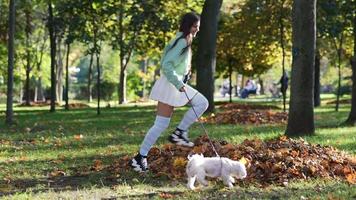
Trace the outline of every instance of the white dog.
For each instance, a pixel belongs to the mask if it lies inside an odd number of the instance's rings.
[[[195,189],[194,184],[196,179],[201,185],[207,186],[208,182],[205,179],[206,176],[211,177],[221,177],[225,185],[231,188],[235,182],[234,177],[241,179],[246,178],[247,174],[245,165],[238,161],[235,161],[228,158],[222,157],[205,157],[202,155],[195,154],[188,157],[188,163],[186,167],[186,171],[188,179],[187,187],[191,189]]]

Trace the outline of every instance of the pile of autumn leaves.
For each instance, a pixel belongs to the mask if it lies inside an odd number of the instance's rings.
[[[351,184],[356,184],[356,158],[348,155],[332,147],[309,144],[302,139],[290,139],[283,136],[277,139],[267,141],[263,141],[258,139],[246,140],[237,145],[221,141],[210,141],[206,135],[197,138],[194,142],[195,146],[190,148],[167,144],[160,148],[155,147],[151,149],[148,156],[149,170],[156,176],[163,176],[174,180],[179,179],[184,181],[186,177],[185,168],[188,161],[187,156],[195,153],[202,154],[206,157],[211,157],[216,156],[211,145],[215,145],[214,146],[220,156],[229,158],[235,160],[243,160],[246,164],[248,174],[247,178],[238,183],[251,183],[263,186],[271,184],[287,185],[291,180],[317,178],[340,178],[345,180]],[[279,124],[287,122],[287,113],[271,111],[276,107],[258,105],[226,104],[220,107],[221,112],[199,120],[206,123],[229,124]],[[129,156],[125,156],[113,165],[109,167],[109,171],[131,170],[127,162],[133,157]]]
[[[207,123],[220,124],[275,124],[286,123],[287,121],[288,114],[284,112],[280,112],[272,111],[272,109],[280,109],[274,106],[256,105],[251,105],[237,104],[229,103],[231,104],[226,104],[219,107],[221,111],[215,114],[211,114],[210,116],[206,117],[200,117],[200,121]]]
[[[231,144],[224,141],[212,141],[212,142],[220,156],[229,158],[235,160],[243,159],[246,163],[248,174],[247,178],[239,183],[251,183],[263,186],[271,184],[287,185],[291,180],[302,179],[307,179],[320,177],[325,178],[339,178],[344,179],[351,184],[356,184],[356,159],[346,155],[332,147],[323,147],[319,145],[310,144],[301,139],[289,139],[282,135],[280,138],[264,142],[258,139],[244,141],[238,145]],[[201,136],[195,140],[195,146],[192,148],[183,147],[170,144],[166,144],[161,148],[152,148],[149,153],[148,160],[150,171],[156,176],[162,176],[167,177],[173,180],[185,180],[186,176],[185,172],[185,168],[188,161],[187,157],[189,154],[200,153],[207,157],[213,157],[215,154],[207,137]],[[120,169],[129,170],[128,162],[130,157],[126,156],[110,168],[116,171]]]

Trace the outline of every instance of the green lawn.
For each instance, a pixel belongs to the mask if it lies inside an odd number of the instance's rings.
[[[141,175],[131,172],[124,174],[114,174],[99,170],[87,170],[99,160],[103,166],[110,165],[122,156],[135,154],[147,130],[153,122],[155,115],[155,107],[150,105],[140,106],[132,106],[128,105],[111,108],[103,108],[101,116],[97,116],[95,108],[66,111],[60,109],[53,113],[48,113],[48,107],[37,108],[15,107],[17,126],[7,127],[1,122],[0,131],[0,194],[0,198],[11,199],[95,199],[110,198],[155,199],[177,197],[184,199],[326,199],[349,199],[356,198],[356,187],[340,180],[318,180],[296,181],[285,187],[272,185],[266,188],[259,188],[252,185],[242,185],[230,190],[226,189],[220,182],[212,182],[208,188],[192,192],[185,188],[185,182],[154,177],[151,173]],[[347,117],[350,109],[349,105],[341,105],[339,112],[334,112],[334,105],[325,105],[315,110],[316,135],[303,138],[308,142],[334,146],[356,156],[356,128],[339,126]],[[227,125],[205,124],[210,137],[214,139],[220,139],[237,144],[246,139],[259,138],[265,140],[280,136],[285,131],[285,125]],[[176,126],[187,108],[176,109],[169,131]],[[266,101],[262,99],[257,98],[243,102],[252,103],[281,105],[281,101]],[[203,133],[198,123],[190,128],[190,137],[195,138]],[[157,146],[167,143],[168,130],[159,140]],[[0,121],[4,122],[4,112],[2,112]],[[77,175],[82,171],[89,171],[84,175]],[[0,109],[4,111],[5,106],[1,104]],[[64,176],[55,176],[59,173]]]

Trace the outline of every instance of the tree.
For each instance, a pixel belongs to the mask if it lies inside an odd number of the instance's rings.
[[[280,33],[280,43],[282,51],[282,69],[281,88],[283,88],[284,86],[285,89],[282,89],[283,103],[283,111],[286,112],[286,90],[287,86],[289,85],[282,85],[285,83],[282,79],[286,77],[287,75],[285,67],[286,48],[285,47],[285,28],[286,30],[285,24],[286,18],[285,16],[286,10],[284,3],[287,1],[283,0],[282,1],[280,4],[279,17],[278,21]]]
[[[217,30],[218,22],[222,0],[206,0],[204,4],[203,9],[201,16],[201,26],[199,34],[198,48],[197,53],[197,89],[208,99],[209,103],[208,112],[212,112],[214,109],[214,74],[216,62],[216,50]]]
[[[30,3],[31,3],[30,1],[28,5],[25,5],[25,18],[26,23],[25,28],[26,42],[26,63],[25,67],[26,73],[25,92],[25,105],[29,106],[30,104],[30,74],[33,68],[33,66],[31,66],[31,59],[32,61],[31,54],[32,54],[30,46],[30,35],[32,34],[33,30],[33,26],[31,22],[32,18],[32,9]]]
[[[285,42],[290,30],[289,24],[290,19],[286,17],[290,11],[287,3],[282,4],[278,1],[264,1],[260,0],[256,1],[249,0],[239,4],[232,4],[232,6],[225,9],[221,16],[219,24],[219,28],[217,48],[217,63],[216,70],[217,74],[223,74],[231,77],[232,70],[244,76],[253,76],[258,77],[271,68],[276,61],[281,56],[278,45],[281,41],[281,37],[283,44],[281,50],[289,48],[289,44]],[[260,79],[261,85],[264,83]]]
[[[52,1],[48,1],[48,22],[47,24],[49,32],[50,40],[50,44],[51,64],[51,97],[50,108],[50,112],[55,112],[56,92],[56,76],[55,72],[56,58],[56,40],[54,19],[52,5]]]
[[[291,136],[297,136],[310,134],[314,134],[315,129],[314,124],[313,100],[314,72],[314,67],[316,36],[316,0],[294,0],[292,10],[292,52],[293,57],[292,64],[291,87],[291,93],[287,128],[286,131],[286,135]]]
[[[118,34],[113,34],[113,47],[119,50],[120,68],[119,81],[118,94],[119,100],[119,104],[127,103],[126,94],[127,68],[135,47],[137,46],[138,38],[143,28],[146,19],[153,11],[152,7],[146,7],[150,5],[149,2],[141,0],[128,1],[126,0],[120,0],[116,7],[115,7],[118,11],[117,22],[114,22],[116,26],[112,26],[113,30],[112,32]],[[159,1],[156,3],[163,3]],[[160,7],[160,4],[159,5],[156,7]]]
[[[355,126],[356,124],[356,9],[354,9],[353,26],[353,37],[354,35],[353,44],[354,42],[353,51],[353,56],[350,60],[350,61],[352,68],[352,83],[353,81],[352,88],[352,93],[351,106],[351,110],[347,119],[345,122],[347,124]]]
[[[318,1],[318,8],[320,14],[318,22],[318,31],[321,36],[322,37],[329,40],[335,51],[337,59],[335,64],[338,70],[337,96],[335,108],[337,112],[339,109],[339,100],[341,95],[342,65],[342,61],[345,56],[345,50],[344,46],[346,42],[347,38],[351,33],[351,20],[348,19],[354,10],[350,5],[354,5],[354,2],[346,0],[336,0],[332,1]]]
[[[9,25],[9,1],[0,1],[0,66],[8,66],[8,37],[9,31],[8,33]],[[1,67],[0,70],[1,76],[2,74],[4,78],[5,77],[7,76],[7,67]]]
[[[15,0],[10,0],[9,7],[9,17],[8,44],[8,70],[7,91],[7,97],[6,118],[6,124],[11,125],[13,122],[13,81],[14,57],[14,44],[15,24]]]
[[[318,51],[315,54],[315,66],[314,71],[315,69],[314,76],[314,107],[316,107],[320,106],[321,102],[320,95],[320,55]]]
[[[68,110],[69,110],[69,60],[70,46],[71,42],[72,41],[68,40],[66,42],[67,49],[66,52],[67,50],[66,57],[66,67],[65,84],[65,109]]]

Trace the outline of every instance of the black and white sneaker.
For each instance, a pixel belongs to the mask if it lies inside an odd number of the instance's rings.
[[[146,172],[148,170],[147,163],[147,156],[143,156],[138,153],[133,159],[129,161],[129,165],[133,168],[134,171],[141,172]]]
[[[189,147],[193,147],[194,145],[194,143],[189,141],[188,137],[187,136],[187,131],[184,131],[180,129],[176,128],[176,130],[169,136],[168,140],[172,143],[183,146]]]

